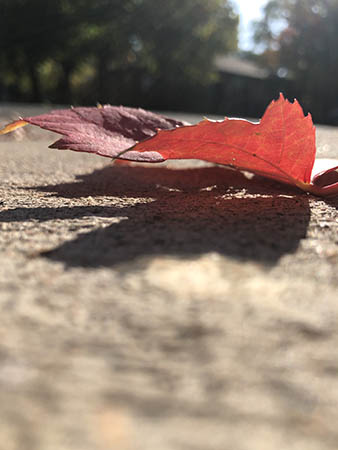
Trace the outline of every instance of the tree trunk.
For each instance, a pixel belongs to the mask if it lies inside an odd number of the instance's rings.
[[[98,94],[98,101],[100,102],[104,102],[107,94],[106,90],[107,74],[107,70],[106,57],[104,56],[105,57],[100,57],[98,58],[97,69],[97,78],[98,86],[97,90]]]
[[[42,102],[42,95],[40,81],[39,75],[37,70],[37,66],[32,61],[28,61],[28,69],[29,75],[31,82],[32,91],[31,92],[31,100],[34,102],[38,102],[36,103]]]
[[[58,87],[57,102],[61,103],[68,104],[72,103],[73,98],[72,94],[71,83],[71,75],[73,68],[72,64],[70,64],[67,62],[63,62],[62,65],[63,74],[59,82]]]

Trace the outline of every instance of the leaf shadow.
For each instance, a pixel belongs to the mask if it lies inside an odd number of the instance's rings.
[[[54,208],[34,208],[0,214],[0,221],[36,219],[40,221],[55,219],[69,219],[89,216],[115,218],[121,217],[125,219],[80,235],[52,250],[41,254],[51,260],[58,261],[74,267],[105,267],[119,266],[134,261],[144,264],[148,257],[156,255],[172,255],[185,258],[194,258],[206,253],[213,252],[240,260],[256,261],[266,266],[274,265],[284,254],[295,252],[301,239],[305,238],[310,217],[309,197],[294,189],[256,177],[250,180],[239,172],[226,170],[220,167],[201,167],[189,169],[170,169],[163,167],[113,167],[109,166],[89,174],[78,176],[75,182],[33,188],[62,198],[72,198],[108,196],[112,197],[112,206],[81,206]],[[113,201],[115,197],[127,199],[146,198],[151,200],[144,203],[127,202],[127,206],[120,206]]]
[[[328,205],[338,210],[338,196],[332,196],[334,197],[330,197],[323,199],[327,205]]]
[[[164,192],[182,192],[186,193],[199,192],[206,190],[224,193],[228,192],[232,193],[245,190],[248,194],[277,195],[292,195],[302,194],[298,189],[288,186],[257,176],[247,176],[236,170],[230,170],[220,166],[185,167],[184,165],[171,167],[165,163],[155,165],[138,163],[137,166],[110,165],[87,174],[78,175],[75,182],[55,184],[33,188],[42,191],[52,193],[57,196],[67,198],[76,198],[89,196],[94,197],[98,196],[139,197],[145,195],[154,198],[161,197]]]

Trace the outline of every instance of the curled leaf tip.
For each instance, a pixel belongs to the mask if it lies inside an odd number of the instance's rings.
[[[20,119],[22,120],[18,120],[7,125],[3,128],[0,131],[0,135],[3,135],[12,132],[17,129],[22,127],[28,124],[28,122],[24,120]]]

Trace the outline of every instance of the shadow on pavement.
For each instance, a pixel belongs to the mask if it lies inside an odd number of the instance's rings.
[[[81,206],[54,208],[20,208],[0,213],[0,221],[26,221],[32,219],[42,221],[54,219],[72,219],[90,215],[98,217],[123,217],[128,219],[83,234],[42,255],[52,260],[61,261],[70,266],[94,267],[119,265],[137,259],[154,255],[173,255],[177,257],[192,258],[210,252],[214,252],[241,260],[253,260],[268,266],[273,265],[285,254],[294,252],[306,234],[310,216],[309,197],[294,189],[266,180],[255,178],[250,180],[238,172],[226,170],[220,167],[205,167],[190,169],[169,169],[161,167],[109,167],[78,177],[77,182],[37,187],[39,191],[51,192],[60,197],[73,198],[107,196],[112,197],[112,206]],[[115,197],[124,199],[145,198],[150,201],[143,203],[116,203]]]

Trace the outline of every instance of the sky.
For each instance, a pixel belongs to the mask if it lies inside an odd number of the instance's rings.
[[[234,5],[235,4],[240,15],[239,40],[239,45],[240,49],[245,50],[252,50],[253,45],[251,37],[250,22],[261,17],[261,10],[263,6],[267,3],[267,0],[233,0]]]

